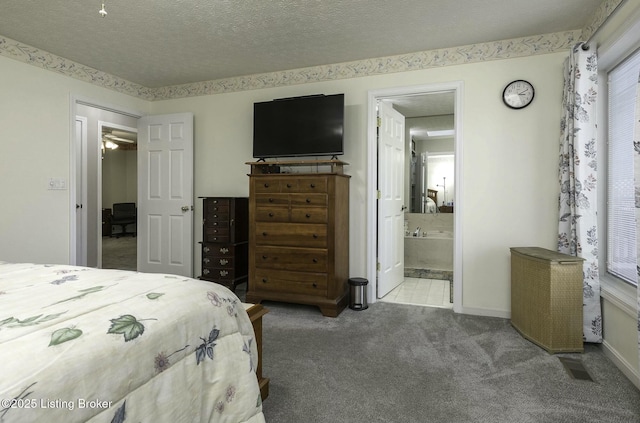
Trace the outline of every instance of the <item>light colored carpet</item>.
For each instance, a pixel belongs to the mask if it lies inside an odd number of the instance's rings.
[[[521,337],[505,319],[460,315],[449,310],[378,302],[363,311],[346,310],[337,318],[322,317],[317,308],[265,301],[270,312],[264,317],[264,375],[270,378],[270,394],[263,405],[267,421],[276,423],[298,422],[475,422],[499,423],[560,422],[640,422],[640,393],[603,354],[599,346],[587,344],[585,354],[552,355]],[[595,382],[571,379],[561,363],[558,356],[580,359]]]

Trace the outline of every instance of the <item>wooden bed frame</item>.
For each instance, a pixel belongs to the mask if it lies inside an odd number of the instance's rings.
[[[438,191],[436,190],[431,189],[427,189],[427,196],[433,200],[435,202],[436,206],[437,207],[438,207],[438,203],[437,198]]]
[[[256,340],[256,345],[258,353],[258,364],[256,372],[261,393],[261,397],[263,401],[268,397],[269,391],[269,379],[262,376],[262,316],[268,313],[268,309],[264,308],[261,304],[246,304],[245,307],[253,326]]]

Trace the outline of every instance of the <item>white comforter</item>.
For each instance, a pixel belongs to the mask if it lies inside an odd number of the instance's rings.
[[[183,277],[57,265],[12,264],[0,262],[0,422],[218,422],[264,422],[260,394],[255,372],[257,357],[253,329],[243,305],[233,293],[220,285]]]

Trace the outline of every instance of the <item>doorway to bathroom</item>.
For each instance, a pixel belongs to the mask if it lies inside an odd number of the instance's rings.
[[[380,103],[390,105],[404,116],[404,145],[403,160],[394,160],[395,166],[402,166],[401,171],[380,168],[388,164],[377,154],[383,154],[376,135],[369,134],[369,162],[375,169],[369,175],[369,186],[374,189],[374,201],[369,203],[368,214],[376,225],[370,225],[368,269],[369,278],[376,281],[369,295],[376,300],[458,308],[461,304],[461,261],[460,244],[460,221],[457,210],[460,206],[461,185],[457,177],[461,170],[462,154],[461,143],[461,114],[462,82],[403,88],[370,92],[370,123],[374,112],[377,124],[377,109]],[[380,213],[380,199],[385,197],[379,188],[388,186],[387,176],[402,174],[403,205],[403,218],[400,224],[391,224],[392,230],[387,230],[390,224],[380,225],[381,219],[388,219]],[[404,249],[403,257],[383,258],[386,268],[389,263],[396,265],[402,260],[403,272],[400,280],[391,286],[378,284],[381,271],[381,256],[386,245],[396,245],[400,243]],[[372,261],[375,267],[371,270]]]

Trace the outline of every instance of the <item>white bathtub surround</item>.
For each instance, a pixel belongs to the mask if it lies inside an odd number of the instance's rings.
[[[405,268],[409,268],[453,271],[453,236],[445,237],[441,234],[436,237],[405,237],[404,241],[405,255]]]
[[[406,213],[405,218],[405,226],[409,231],[410,235],[405,237],[404,243],[405,277],[453,281],[453,243],[454,239],[453,226],[454,213],[419,214],[415,213]]]
[[[405,213],[405,219],[409,232],[414,233],[417,227],[421,227],[421,232],[440,231],[447,231],[453,233],[454,213],[435,213],[431,214],[411,213]]]

